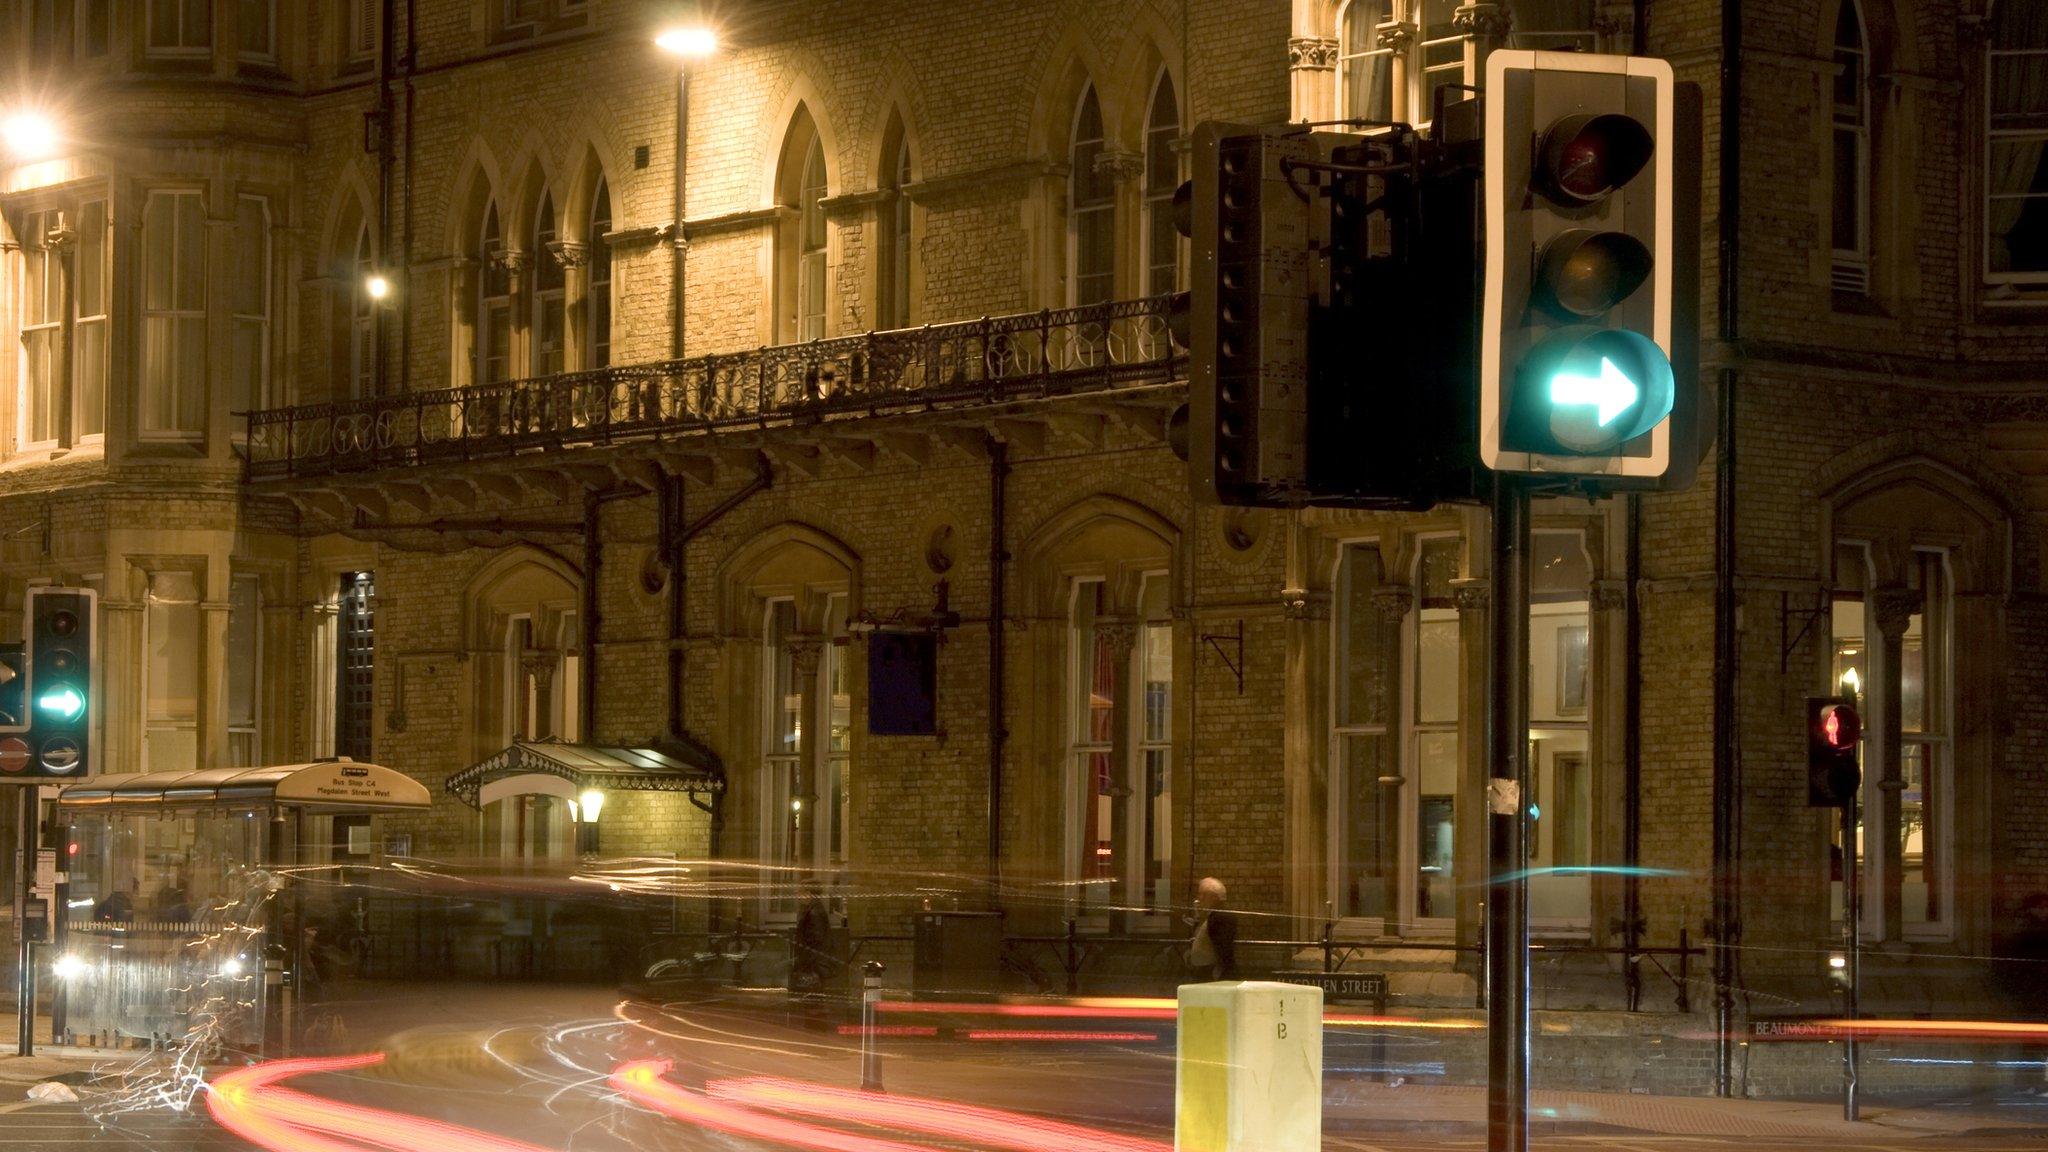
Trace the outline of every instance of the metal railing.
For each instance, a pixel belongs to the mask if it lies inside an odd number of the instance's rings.
[[[1168,336],[1169,295],[701,356],[492,384],[424,391],[248,412],[248,467],[251,480],[315,476],[510,455],[528,450],[651,441],[727,429],[790,427],[842,418],[960,407],[1173,381],[1186,357]]]

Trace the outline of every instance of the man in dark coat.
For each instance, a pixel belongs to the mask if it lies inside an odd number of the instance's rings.
[[[1228,896],[1226,886],[1218,878],[1206,877],[1198,884],[1196,896],[1197,916],[1188,955],[1191,980],[1197,982],[1237,979],[1235,952],[1238,924],[1236,914],[1223,906]]]

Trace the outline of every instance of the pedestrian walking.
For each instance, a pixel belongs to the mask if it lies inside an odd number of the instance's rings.
[[[1235,953],[1238,925],[1236,914],[1224,906],[1227,899],[1227,887],[1216,877],[1205,877],[1198,884],[1196,895],[1196,915],[1193,934],[1188,953],[1188,963],[1191,979],[1195,982],[1237,979],[1237,969]]]

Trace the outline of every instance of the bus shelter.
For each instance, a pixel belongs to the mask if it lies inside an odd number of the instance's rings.
[[[284,977],[301,966],[286,942],[303,943],[296,927],[299,888],[284,884],[285,869],[327,863],[324,848],[308,835],[313,826],[366,825],[370,813],[427,809],[432,801],[425,786],[390,768],[342,759],[281,766],[102,776],[65,787],[57,801],[68,879],[52,969],[62,982],[63,1034],[102,1043],[131,1040],[267,1050],[266,1035],[290,1032],[290,997]]]

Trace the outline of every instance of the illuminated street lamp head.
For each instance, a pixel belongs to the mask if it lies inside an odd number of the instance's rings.
[[[679,26],[662,30],[655,38],[655,44],[665,52],[678,57],[688,59],[700,59],[715,54],[719,45],[717,34],[706,26]]]
[[[0,123],[0,141],[12,157],[19,160],[35,160],[47,157],[57,151],[58,133],[55,122],[46,114],[33,111],[20,111],[9,114]]]
[[[387,277],[381,274],[372,274],[365,279],[364,284],[365,293],[373,300],[382,301],[390,295],[391,285]]]
[[[582,790],[579,797],[579,805],[583,821],[593,823],[597,821],[605,800],[605,794],[599,789],[591,788]]]

